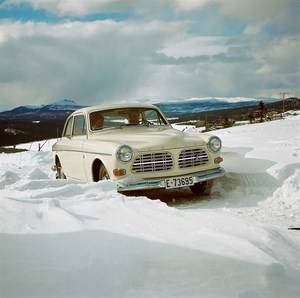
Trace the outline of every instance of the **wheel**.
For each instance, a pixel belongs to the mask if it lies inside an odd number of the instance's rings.
[[[66,179],[66,177],[63,171],[61,164],[59,160],[57,160],[56,165],[56,179]]]
[[[197,183],[195,185],[191,186],[190,187],[191,191],[195,194],[200,195],[208,195],[210,194],[213,182],[211,181],[207,181],[203,182]]]
[[[99,169],[99,180],[109,180],[110,178],[108,173],[105,167],[103,166],[105,165],[101,165]]]

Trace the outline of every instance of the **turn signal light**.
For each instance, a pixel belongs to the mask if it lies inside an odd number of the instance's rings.
[[[126,170],[124,169],[120,169],[118,168],[113,170],[113,174],[117,177],[126,175]]]
[[[223,158],[222,157],[218,157],[214,159],[214,163],[217,164],[221,163],[222,161],[223,163]]]

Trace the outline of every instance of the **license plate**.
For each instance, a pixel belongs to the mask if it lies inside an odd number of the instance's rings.
[[[177,177],[165,179],[165,181],[166,189],[177,188],[183,187],[190,186],[194,185],[194,181],[192,176],[185,176],[183,177]]]

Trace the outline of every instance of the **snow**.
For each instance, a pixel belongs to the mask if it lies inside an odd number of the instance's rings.
[[[12,154],[0,154],[0,297],[204,297],[239,298],[262,297],[273,297],[295,298],[300,296],[300,231],[288,230],[288,227],[300,227],[300,116],[292,116],[282,120],[257,124],[240,126],[212,132],[222,138],[224,148],[223,153],[227,175],[215,182],[211,196],[199,198],[187,194],[169,205],[159,200],[151,200],[145,197],[127,197],[117,193],[115,183],[111,181],[96,183],[85,183],[69,180],[55,180],[50,168],[52,164],[51,144],[56,140],[48,140],[41,152],[37,152],[38,144],[24,144],[19,146],[31,151]],[[199,129],[176,126],[193,134],[199,134]]]
[[[191,101],[217,101],[231,103],[252,102],[250,101],[257,102],[261,101],[268,102],[272,102],[281,100],[279,98],[269,97],[243,97],[239,96],[241,97],[199,97],[185,98],[184,97],[184,102]],[[157,103],[157,102],[164,103],[166,102],[170,103],[174,102],[175,103],[183,100],[182,98],[174,99],[168,99],[170,100],[164,99],[160,99],[156,98],[151,101]]]
[[[78,105],[74,100],[70,99],[61,99],[63,100],[59,100],[51,103],[51,105],[62,106],[76,106]]]
[[[276,98],[258,97],[254,98],[250,97],[203,97],[197,98],[199,97],[195,97],[193,98],[185,99],[186,102],[186,100],[190,101],[201,100],[205,101],[208,100],[213,100],[226,102],[231,103],[245,102],[254,101],[262,101],[260,100],[266,101],[270,101],[270,102],[274,101],[278,101],[280,99]]]
[[[25,105],[24,107],[29,109],[34,110],[40,109],[46,105],[40,104],[42,105]]]
[[[27,143],[16,145],[17,150],[18,149],[24,149],[32,151],[38,151],[40,145],[41,149],[41,151],[50,151],[52,150],[52,146],[56,143],[58,139],[50,139],[48,140],[43,140],[30,143]]]
[[[74,110],[78,109],[79,106],[74,100],[70,99],[63,99],[51,103],[45,106],[49,109],[52,110]]]

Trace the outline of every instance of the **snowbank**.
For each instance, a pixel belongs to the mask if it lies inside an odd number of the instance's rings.
[[[290,231],[287,227],[300,225],[300,159],[300,115],[280,121],[236,127],[215,132],[223,139],[226,176],[216,182],[211,197],[203,199],[194,197],[192,201],[184,199],[175,205],[169,206],[158,200],[150,200],[144,197],[126,197],[116,192],[116,187],[113,182],[85,183],[64,180],[56,181],[50,170],[52,162],[51,151],[37,152],[31,151],[14,154],[0,154],[0,297],[206,297],[237,297],[241,298],[258,297],[300,297],[300,239],[298,231]]]

